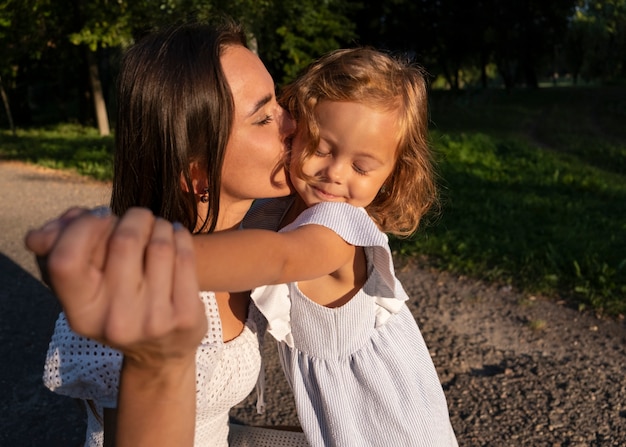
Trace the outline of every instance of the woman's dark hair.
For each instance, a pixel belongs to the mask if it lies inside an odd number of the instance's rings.
[[[118,80],[118,102],[113,186],[111,208],[115,214],[121,215],[129,208],[135,206],[147,207],[156,215],[171,221],[178,221],[191,231],[213,231],[217,220],[222,167],[227,143],[231,132],[234,106],[231,92],[222,70],[220,57],[225,47],[240,45],[246,47],[245,35],[240,26],[228,21],[217,25],[196,23],[173,26],[146,36],[131,47],[124,55]],[[206,216],[199,216],[190,171],[191,163],[208,175],[208,210]]]

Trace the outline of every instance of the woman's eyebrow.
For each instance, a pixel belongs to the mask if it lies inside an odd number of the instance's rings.
[[[265,95],[263,98],[256,102],[253,108],[248,115],[248,117],[249,117],[253,115],[265,105],[271,101],[274,95],[270,94]]]

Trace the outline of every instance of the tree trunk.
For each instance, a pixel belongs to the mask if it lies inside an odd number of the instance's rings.
[[[523,74],[527,87],[534,89],[538,89],[538,81],[536,73],[531,58],[527,57],[523,59],[523,64],[522,71],[523,69]]]
[[[16,136],[16,131],[9,102],[8,97],[4,88],[1,76],[0,77],[0,93],[7,115],[9,123],[13,136]]]
[[[102,86],[100,79],[97,61],[93,52],[86,48],[87,61],[88,67],[90,84],[92,92],[92,97],[99,131],[101,136],[106,136],[110,135],[110,128]]]
[[[448,83],[449,86],[451,90],[454,90],[454,81],[453,76],[449,69],[448,65],[446,61],[442,61],[441,64],[442,69],[444,77]]]
[[[483,89],[487,89],[488,87],[488,83],[487,68],[488,58],[487,56],[484,48],[481,48],[480,53],[481,76],[481,84]]]
[[[498,70],[503,81],[505,86],[505,88],[507,91],[512,89],[514,85],[513,77],[509,71],[506,67],[502,67],[498,64]]]

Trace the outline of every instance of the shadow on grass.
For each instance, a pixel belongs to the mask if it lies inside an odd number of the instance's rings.
[[[425,228],[409,241],[394,241],[394,248],[408,254],[422,253],[430,256],[442,268],[491,280],[498,280],[513,284],[529,292],[560,296],[569,299],[572,305],[587,306],[613,314],[625,313],[626,309],[626,250],[626,181],[621,168],[603,169],[615,158],[609,157],[602,167],[588,161],[594,159],[593,150],[584,151],[576,156],[558,151],[550,151],[528,144],[524,139],[471,132],[443,132],[439,130],[434,133],[433,141],[440,159],[439,165],[442,181],[443,213],[434,224]]]

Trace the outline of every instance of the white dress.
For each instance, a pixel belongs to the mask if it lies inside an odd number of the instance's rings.
[[[200,296],[205,305],[209,328],[196,353],[196,388],[197,404],[195,446],[227,446],[229,410],[248,396],[257,382],[261,362],[256,328],[264,323],[254,306],[250,306],[249,315],[243,331],[238,337],[226,343],[222,341],[221,324],[214,292],[201,292]],[[88,415],[85,446],[90,447],[99,447],[103,445],[103,408],[116,408],[118,385],[123,356],[120,352],[76,334],[69,328],[63,312],[58,318],[46,358],[43,380],[45,385],[54,392],[86,401]]]
[[[291,224],[280,231],[288,231],[301,225],[316,224],[332,229],[350,244],[364,247],[368,266],[368,277],[365,285],[349,302],[338,308],[329,308],[316,304],[300,291],[297,283],[260,287],[252,292],[252,299],[268,321],[268,330],[277,340],[282,366],[293,391],[300,422],[310,444],[316,446],[458,446],[451,426],[445,397],[430,355],[418,327],[405,302],[409,298],[396,278],[386,235],[380,232],[365,210],[343,203],[320,203],[305,211]],[[261,215],[281,212],[275,208],[264,213],[260,206],[255,212]],[[247,228],[255,225],[247,222]]]

